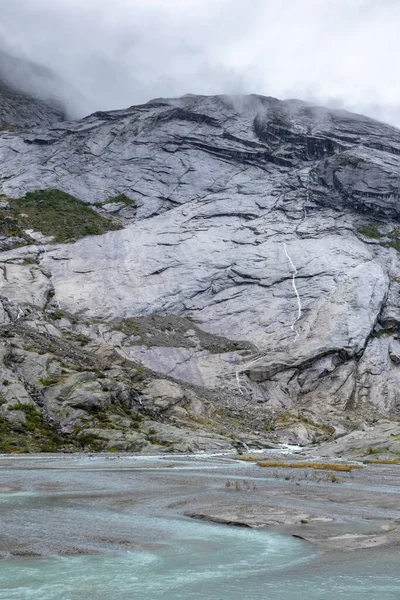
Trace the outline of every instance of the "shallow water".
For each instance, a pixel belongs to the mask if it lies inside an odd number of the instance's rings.
[[[313,554],[300,543],[284,537],[243,529],[236,529],[185,520],[158,522],[159,531],[173,533],[168,545],[155,551],[143,551],[103,555],[48,559],[17,559],[5,560],[0,563],[0,600],[24,599],[53,600],[60,598],[83,599],[87,600],[101,597],[118,599],[139,598],[146,600],[161,598],[171,600],[195,598],[243,598],[244,592],[252,594],[247,597],[261,598],[257,590],[266,573],[272,573],[284,567],[288,568],[310,558]]]
[[[398,600],[400,596],[400,585],[398,572],[399,562],[395,557],[386,556],[371,564],[370,558],[358,559],[352,557],[351,566],[346,562],[326,562],[301,541],[256,531],[193,523],[175,524],[176,534],[167,547],[158,551],[145,551],[89,556],[41,559],[6,559],[0,562],[0,600],[92,600],[100,598],[120,600],[136,599],[147,600],[223,600],[227,599],[236,600],[308,600],[345,598],[355,600]]]
[[[328,600],[340,598],[352,600],[400,600],[400,559],[397,554],[369,552],[324,554],[311,545],[295,538],[265,531],[217,525],[180,516],[175,507],[194,494],[201,495],[205,486],[221,485],[221,477],[232,469],[241,474],[243,467],[223,457],[125,458],[112,460],[70,457],[72,458],[16,461],[1,470],[0,519],[0,541],[3,550],[8,547],[39,552],[43,557],[11,557],[0,560],[0,600],[169,600]],[[181,472],[182,476],[169,481],[169,473]],[[199,469],[204,471],[205,479],[199,478]],[[57,555],[83,553],[74,556]],[[250,468],[243,464],[246,473]]]

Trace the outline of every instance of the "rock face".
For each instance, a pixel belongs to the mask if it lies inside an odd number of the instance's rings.
[[[0,194],[12,199],[38,189],[57,188],[92,204],[101,215],[113,215],[126,228],[63,245],[33,244],[2,253],[3,275],[0,285],[5,326],[30,321],[26,311],[36,310],[35,329],[49,326],[49,314],[59,311],[69,317],[53,324],[52,337],[79,333],[89,339],[95,353],[106,347],[133,369],[144,369],[142,406],[156,419],[178,420],[181,426],[194,419],[214,424],[218,410],[258,431],[267,429],[274,440],[287,435],[287,413],[294,432],[302,429],[301,438],[320,439],[327,427],[342,428],[367,419],[400,416],[400,359],[398,329],[400,319],[399,204],[400,131],[359,115],[313,107],[303,102],[261,97],[202,97],[189,95],[179,99],[159,99],[125,110],[95,114],[76,122],[61,123],[30,131],[0,134]],[[68,381],[51,399],[76,410],[105,410],[112,400],[94,381],[85,382],[77,395]],[[114,197],[124,197],[134,202],[108,203]]]

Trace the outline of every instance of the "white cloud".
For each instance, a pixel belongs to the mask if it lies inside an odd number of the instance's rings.
[[[341,106],[400,125],[400,83],[396,64],[400,49],[400,2],[395,0],[229,0],[59,0],[1,0],[0,38],[4,49],[49,67],[80,92],[87,100],[83,110],[112,109],[146,101],[153,97],[181,95],[185,93],[257,93],[285,98],[292,97]]]

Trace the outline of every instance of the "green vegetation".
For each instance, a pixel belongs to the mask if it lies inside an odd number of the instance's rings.
[[[76,343],[78,343],[81,347],[86,346],[89,342],[90,340],[91,339],[86,336],[82,334],[75,334],[75,333],[71,335],[72,340]]]
[[[21,238],[27,241],[28,239],[21,226],[23,224],[16,217],[12,215],[12,211],[9,209],[1,209],[0,214],[0,234],[1,234],[7,237],[14,237]]]
[[[58,310],[49,314],[49,316],[53,321],[61,319],[64,317],[64,312]]]
[[[17,436],[14,432],[10,424],[7,420],[0,416],[0,453],[21,453],[26,451],[25,438],[26,438],[25,433],[21,441],[20,438],[23,436]],[[20,446],[20,441],[22,445],[22,449]]]
[[[374,448],[371,446],[369,446],[367,450],[367,454],[369,455],[380,454],[385,452],[389,452],[389,449],[387,448]]]
[[[348,166],[357,167],[361,164],[365,163],[365,160],[359,157],[355,157],[344,155],[339,155],[338,154],[337,159],[340,165],[344,166]]]
[[[48,376],[39,380],[39,382],[42,386],[47,387],[58,383],[62,380],[62,376],[55,374],[49,374]]]
[[[386,247],[390,247],[394,248],[397,252],[400,252],[400,228],[396,227],[394,230],[385,236],[391,240],[388,242],[383,242],[379,245]]]
[[[37,265],[38,263],[38,261],[30,257],[26,258],[24,258],[22,262],[23,262],[24,265]]]
[[[101,208],[103,206],[112,203],[122,203],[126,205],[127,206],[132,206],[136,205],[136,201],[130,198],[123,193],[121,193],[113,197],[102,202],[98,202],[94,203],[94,206]]]
[[[382,235],[379,230],[377,224],[373,223],[372,224],[359,228],[357,231],[366,237],[374,239],[377,239],[382,237]]]
[[[377,338],[392,336],[396,334],[397,332],[397,327],[393,326],[394,327],[389,327],[383,328],[378,331],[373,331],[372,336],[372,337]]]
[[[5,418],[0,418],[0,452],[9,453],[48,452],[55,452],[59,450],[61,446],[65,446],[65,442],[58,433],[49,427],[44,421],[40,409],[34,405],[18,402],[8,410],[21,411],[25,414],[25,423],[20,422],[15,424],[10,424]]]
[[[43,426],[43,422],[41,414],[38,408],[34,406],[29,404],[24,404],[20,402],[9,408],[9,410],[16,410],[24,412],[26,420],[24,427],[27,431],[33,432],[37,429],[39,429]]]
[[[397,240],[391,240],[390,242],[386,242],[379,244],[385,247],[390,247],[394,248],[397,252],[400,252],[400,239],[395,239]]]
[[[376,223],[371,223],[371,224],[358,228],[358,232],[364,236],[373,239],[380,239],[385,238],[390,240],[388,241],[383,241],[378,243],[383,247],[394,248],[398,252],[400,252],[400,228],[396,227],[393,231],[387,234],[381,233]]]
[[[400,238],[400,228],[398,227],[397,227],[386,236],[390,238],[396,240]]]
[[[16,131],[16,127],[4,121],[1,121],[0,124],[0,133],[1,131],[6,132],[12,132]]]
[[[22,199],[7,199],[10,205],[8,209],[2,209],[0,215],[0,232],[8,237],[13,236],[23,238],[28,244],[32,241],[24,232],[27,228],[40,232],[47,236],[53,236],[56,243],[72,242],[87,235],[101,235],[108,231],[120,229],[121,225],[96,213],[89,205],[60,190],[50,189],[27,193]]]
[[[98,438],[95,434],[83,432],[76,436],[76,441],[81,447],[81,449],[89,449],[96,452],[102,450],[104,445],[104,441]]]

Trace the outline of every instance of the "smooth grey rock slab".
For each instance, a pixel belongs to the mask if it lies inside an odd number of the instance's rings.
[[[178,99],[158,99],[130,109],[95,114],[78,121],[0,136],[0,192],[14,198],[34,189],[56,187],[89,202],[103,202],[122,193],[136,201],[135,209],[118,211],[127,228],[62,246],[45,243],[3,252],[0,290],[3,324],[24,319],[32,306],[45,310],[50,307],[87,319],[80,332],[94,342],[112,346],[118,355],[154,371],[157,378],[170,378],[206,389],[218,403],[222,392],[229,394],[233,404],[250,403],[261,411],[306,409],[321,417],[332,414],[336,420],[360,412],[369,417],[399,414],[398,367],[390,357],[400,318],[399,284],[400,264],[395,244],[398,219],[400,131],[359,115],[311,106],[305,103],[253,96],[235,98],[188,96]],[[179,331],[167,327],[130,336],[115,326],[127,319],[175,316],[187,321]],[[247,342],[244,346],[203,342],[207,333],[232,342]]]

